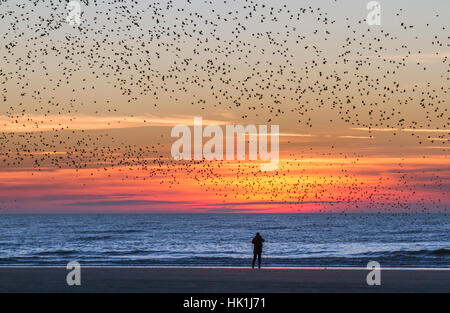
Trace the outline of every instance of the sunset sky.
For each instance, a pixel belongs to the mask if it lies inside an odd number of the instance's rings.
[[[142,2],[138,5],[89,1],[89,6],[82,4],[83,15],[79,28],[65,23],[66,6],[55,1],[43,1],[35,6],[22,5],[20,0],[0,3],[1,64],[0,73],[1,104],[0,111],[0,213],[97,213],[190,212],[194,213],[263,212],[448,212],[450,208],[449,111],[450,67],[449,12],[450,2],[446,0],[425,1],[381,1],[381,26],[366,25],[367,1],[191,1],[180,0],[167,3]],[[277,171],[261,172],[260,161],[178,161],[171,158],[171,128],[177,125],[192,126],[194,117],[202,117],[204,125],[280,125],[280,163]]]

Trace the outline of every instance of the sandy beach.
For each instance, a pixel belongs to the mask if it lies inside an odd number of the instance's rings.
[[[253,270],[246,268],[91,268],[81,268],[81,286],[68,286],[66,282],[66,276],[69,271],[62,267],[54,268],[10,268],[2,267],[0,271],[0,292],[131,292],[166,293],[274,293],[349,292],[450,292],[450,270],[408,270],[386,269],[381,271],[381,286],[368,286],[366,282],[367,269],[271,269]]]

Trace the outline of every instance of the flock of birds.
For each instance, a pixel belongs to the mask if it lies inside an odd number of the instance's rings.
[[[415,25],[409,24],[403,8],[395,12],[396,25],[388,28],[367,26],[364,16],[356,20],[347,16],[340,20],[331,13],[346,1],[330,0],[326,9],[308,4],[302,6],[279,2],[247,0],[199,1],[188,0],[148,1],[89,0],[81,2],[81,24],[73,26],[67,24],[67,0],[25,1],[0,0],[1,50],[0,84],[2,105],[0,113],[7,121],[0,125],[0,165],[2,169],[25,167],[32,173],[48,168],[63,168],[92,171],[92,175],[122,167],[131,169],[123,179],[146,179],[175,188],[183,177],[204,187],[205,192],[214,192],[219,202],[232,202],[245,196],[250,202],[255,194],[275,202],[283,202],[295,208],[301,203],[326,198],[330,206],[348,203],[348,207],[356,208],[363,202],[384,211],[409,210],[409,198],[416,193],[415,186],[407,184],[418,174],[403,171],[400,163],[395,180],[384,186],[382,176],[379,184],[370,188],[343,165],[330,163],[328,168],[339,173],[331,175],[312,175],[297,162],[313,154],[313,149],[300,150],[290,155],[291,163],[282,164],[276,172],[260,173],[258,164],[240,163],[235,167],[227,167],[227,162],[177,162],[170,159],[167,135],[148,145],[131,144],[115,136],[111,130],[94,131],[73,129],[69,123],[46,131],[38,130],[50,120],[63,115],[83,116],[129,115],[140,110],[153,115],[200,110],[206,115],[224,112],[237,116],[240,123],[295,125],[300,133],[324,126],[323,115],[330,130],[342,124],[355,129],[366,129],[371,137],[375,131],[387,130],[393,138],[406,130],[419,145],[435,145],[443,156],[448,152],[450,118],[448,100],[450,73],[448,20],[437,12]],[[434,172],[433,180],[425,183],[440,191],[441,198],[424,198],[417,204],[422,211],[442,207],[441,203],[449,199],[448,167]],[[344,158],[364,159],[363,152],[340,154]],[[339,154],[320,151],[316,153],[324,157]],[[294,182],[289,171],[298,166]],[[145,175],[138,175],[134,168],[140,168]]]

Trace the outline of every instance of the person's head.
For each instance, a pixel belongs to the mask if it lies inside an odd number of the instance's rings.
[[[257,231],[256,236],[260,236],[260,233],[258,232]]]

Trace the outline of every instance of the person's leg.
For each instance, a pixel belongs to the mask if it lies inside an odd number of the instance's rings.
[[[262,252],[258,253],[258,268],[261,268],[261,254],[263,253],[260,253]]]
[[[254,253],[252,264],[252,268],[254,268],[255,263],[257,255],[258,254]]]

